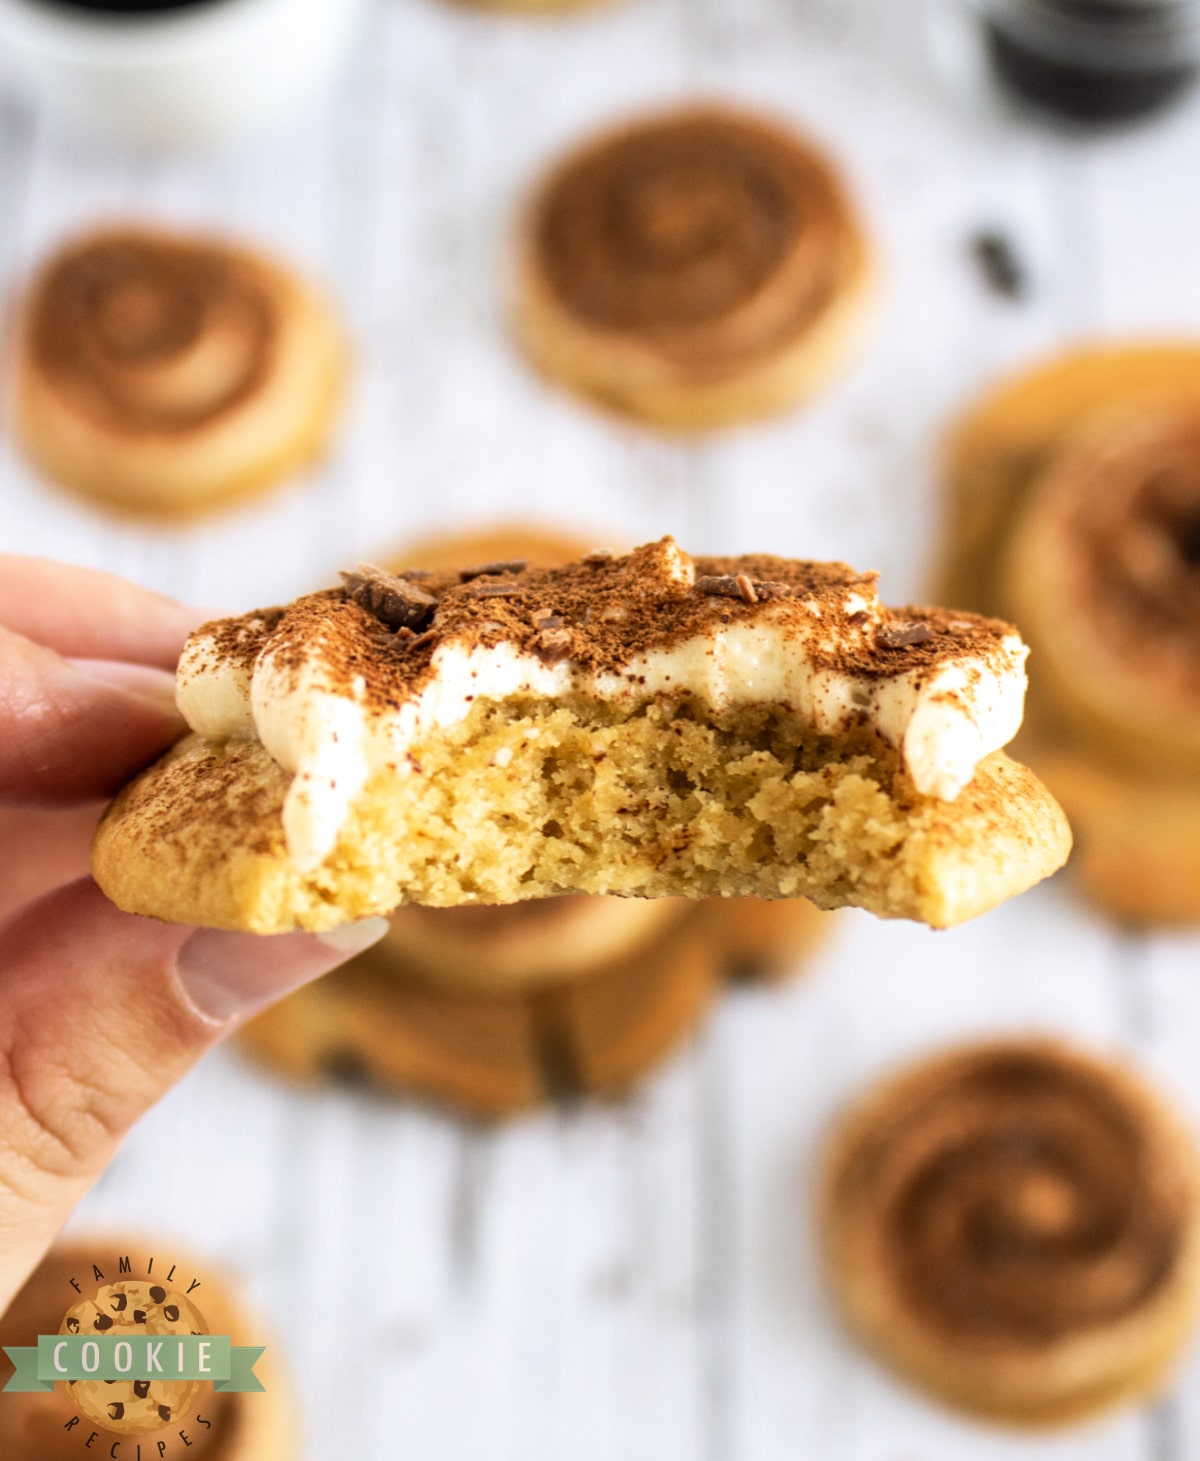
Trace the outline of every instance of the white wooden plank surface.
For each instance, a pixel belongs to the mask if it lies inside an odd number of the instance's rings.
[[[1200,329],[1200,209],[1193,184],[1200,112],[1194,105],[1155,127],[1100,142],[1048,135],[965,93],[931,64],[924,7],[915,0],[638,0],[547,22],[475,14],[431,0],[381,0],[338,92],[288,132],[224,157],[150,160],[61,139],[39,117],[0,105],[0,282],[8,292],[64,231],[129,211],[226,229],[273,245],[326,280],[345,311],[359,366],[347,428],[329,464],[294,490],[184,530],[117,523],[51,491],[0,441],[0,536],[5,546],[106,566],[213,606],[236,608],[293,594],[414,530],[518,512],[625,536],[675,531],[695,549],[768,547],[877,565],[894,600],[920,593],[933,521],[936,429],[974,386],[1039,349],[1099,329]],[[838,940],[801,983],[731,996],[705,1034],[626,1105],[550,1113],[490,1132],[408,1105],[341,1094],[296,1095],[221,1052],[146,1119],[78,1219],[164,1230],[234,1265],[280,1326],[302,1383],[312,1461],[416,1455],[460,1461],[951,1461],[1179,1461],[1200,1451],[1200,1354],[1164,1404],[1051,1440],[1025,1440],[951,1419],[893,1383],[837,1333],[824,1298],[808,1219],[809,1179],[822,1132],[838,1101],[895,1059],[971,1031],[1056,1029],[1145,1058],[1200,1121],[1200,945],[1195,938],[1119,936],[1052,886],[950,935],[847,917]],[[754,99],[812,130],[843,159],[880,245],[883,281],[878,319],[864,359],[804,413],[698,446],[671,444],[595,416],[531,377],[505,334],[505,265],[512,221],[533,172],[583,130],[638,105],[698,92]],[[965,248],[970,232],[999,224],[1015,237],[1034,281],[1029,300],[1012,305],[983,290]],[[358,1378],[338,1369],[338,1343],[366,1331],[381,1342],[380,1367]]]

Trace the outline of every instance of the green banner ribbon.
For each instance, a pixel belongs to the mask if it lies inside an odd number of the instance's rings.
[[[140,1334],[135,1336],[101,1335],[40,1335],[37,1347],[4,1348],[16,1371],[4,1389],[6,1393],[52,1392],[56,1382],[73,1380],[128,1381],[142,1380],[183,1381],[212,1381],[217,1392],[236,1393],[264,1392],[264,1387],[253,1370],[265,1347],[234,1347],[229,1336]]]

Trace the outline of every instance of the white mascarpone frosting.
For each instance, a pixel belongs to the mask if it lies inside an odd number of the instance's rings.
[[[191,729],[207,738],[255,737],[293,780],[285,802],[283,829],[296,867],[311,872],[333,851],[356,796],[376,773],[411,774],[413,750],[430,735],[465,719],[476,701],[578,695],[637,705],[663,695],[687,695],[719,712],[754,702],[788,707],[821,734],[837,734],[865,721],[898,753],[918,793],[949,802],[957,797],[985,756],[1009,743],[1023,719],[1026,646],[1007,624],[938,610],[889,611],[879,603],[872,578],[841,567],[760,558],[691,561],[669,538],[628,555],[557,570],[444,574],[419,585],[439,599],[427,633],[401,628],[395,643],[412,657],[379,646],[390,629],[341,592],[310,596],[287,609],[206,626],[190,638],[179,665],[178,704]],[[543,626],[552,610],[558,643],[548,655]]]

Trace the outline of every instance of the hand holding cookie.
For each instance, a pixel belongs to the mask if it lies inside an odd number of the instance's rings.
[[[387,931],[382,919],[321,939],[306,934],[267,939],[156,923],[117,912],[87,876],[88,848],[101,805],[128,777],[167,748],[185,728],[174,707],[172,673],[180,647],[199,616],[170,601],[104,574],[0,554],[0,1226],[7,1235],[0,1263],[0,1312],[22,1284],[74,1206],[99,1175],[132,1125],[200,1056],[254,1010],[335,966]]]

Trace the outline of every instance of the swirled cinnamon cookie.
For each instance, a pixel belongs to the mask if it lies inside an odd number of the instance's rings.
[[[1200,921],[1200,496],[1200,346],[1116,346],[1079,351],[1038,367],[988,393],[955,428],[948,454],[948,527],[942,565],[943,588],[974,608],[1014,618],[1034,650],[1035,670],[1027,725],[1017,749],[1062,798],[1079,834],[1078,879],[1089,895],[1123,917],[1164,922]]]
[[[279,1071],[306,1080],[365,1078],[378,1088],[425,1097],[473,1115],[495,1118],[513,1115],[553,1099],[620,1095],[651,1071],[698,1026],[729,977],[767,978],[795,970],[826,936],[831,918],[804,900],[715,899],[706,901],[593,898],[577,895],[510,905],[431,909],[410,904],[396,911],[388,939],[327,977],[299,991],[255,1019],[239,1036],[244,1046]]]
[[[848,1322],[885,1361],[936,1396],[973,1413],[1018,1424],[1057,1425],[1154,1391],[1162,1382],[1195,1320],[1200,1289],[1200,1171],[1193,1145],[1170,1109],[1129,1069],[1046,1040],[1013,1039],[965,1048],[924,1061],[879,1085],[850,1109],[833,1134],[822,1196],[822,1230],[835,1296]]]
[[[835,170],[811,143],[771,120],[728,108],[691,107],[635,122],[591,140],[561,162],[541,185],[527,213],[519,246],[516,323],[524,348],[548,374],[611,407],[671,428],[716,426],[774,412],[810,393],[841,365],[858,338],[870,276],[867,248],[857,217]]]
[[[320,929],[412,902],[436,906],[513,902],[577,891],[635,896],[807,896],[822,907],[854,906],[943,926],[972,917],[1050,873],[1066,859],[1070,835],[1058,806],[1036,779],[1001,753],[1022,719],[1025,647],[1009,625],[932,608],[884,609],[873,577],[842,566],[763,557],[691,560],[669,537],[621,557],[602,552],[560,569],[497,562],[439,574],[347,573],[344,587],[199,630],[179,665],[179,703],[194,732],[118,797],[99,829],[92,854],[96,880],[122,908],[179,921],[273,932],[298,927]]]
[[[47,263],[34,283],[23,308],[14,391],[15,428],[30,457],[56,482],[123,508],[159,514],[185,514],[273,483],[318,457],[326,444],[344,385],[345,351],[330,309],[310,287],[268,257],[220,241],[130,226],[95,233],[70,244]]]
[[[108,1238],[76,1238],[51,1250],[0,1319],[0,1347],[33,1347],[42,1334],[120,1334],[133,1340],[138,1334],[206,1333],[230,1336],[236,1345],[268,1345],[255,1367],[265,1393],[216,1392],[210,1382],[83,1380],[59,1383],[50,1391],[0,1396],[0,1431],[5,1461],[73,1461],[91,1445],[91,1454],[121,1457],[170,1457],[181,1451],[194,1461],[294,1461],[299,1454],[298,1410],[275,1345],[269,1343],[260,1319],[247,1313],[230,1282],[208,1271],[191,1295],[145,1271],[134,1258],[129,1276],[94,1282],[93,1266],[100,1259],[111,1276],[117,1273],[119,1257],[142,1245]],[[7,1380],[8,1362],[0,1355],[0,1388]],[[202,1271],[187,1264],[190,1276]]]

